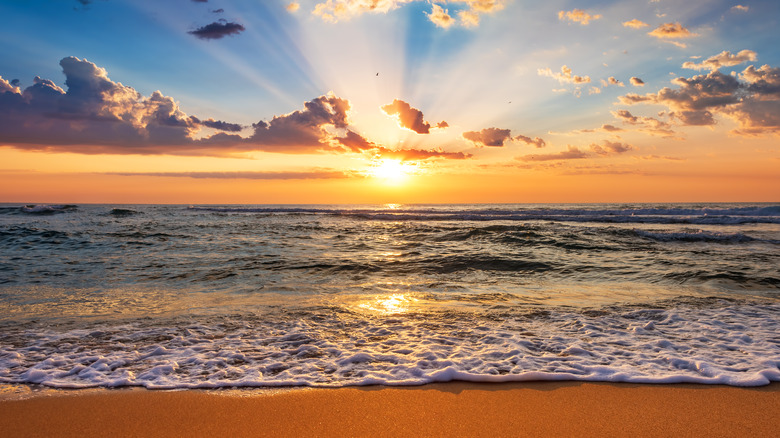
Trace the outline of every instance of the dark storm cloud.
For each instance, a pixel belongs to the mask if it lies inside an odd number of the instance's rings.
[[[232,123],[210,119],[204,120],[202,121],[193,116],[191,118],[195,123],[214,129],[222,131],[231,132],[239,132],[243,129],[243,125]]]
[[[218,21],[209,24],[192,31],[187,32],[200,39],[209,40],[220,39],[226,36],[242,33],[245,29],[244,26],[238,23]]]

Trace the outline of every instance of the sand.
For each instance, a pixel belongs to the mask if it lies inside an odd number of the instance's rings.
[[[732,436],[747,437],[776,436],[780,428],[780,384],[751,388],[680,384],[676,385],[645,385],[565,382],[493,384],[449,383],[410,388],[398,387],[375,387],[326,389],[199,391],[102,390],[98,391],[47,391],[21,399],[0,401],[0,435],[9,437],[58,436],[185,436],[189,437],[266,436],[647,436]]]

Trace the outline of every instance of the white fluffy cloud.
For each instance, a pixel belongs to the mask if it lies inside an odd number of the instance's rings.
[[[431,2],[431,12],[425,12],[431,22],[442,28],[448,28],[458,23],[465,27],[475,27],[479,25],[480,15],[493,13],[504,8],[506,0],[443,0],[437,3],[445,3],[449,6],[446,8],[439,4]],[[366,13],[379,14],[384,14],[410,3],[424,1],[422,0],[328,0],[316,4],[312,12],[315,16],[319,16],[322,20],[334,23],[356,17]]]
[[[749,50],[743,50],[735,54],[732,54],[728,51],[724,51],[707,59],[700,63],[686,62],[682,64],[682,68],[697,70],[707,70],[714,71],[724,67],[728,67],[751,61],[755,61],[758,58],[756,52]]]
[[[585,76],[573,75],[572,69],[565,65],[562,65],[560,73],[556,72],[553,72],[550,68],[538,69],[537,72],[540,76],[545,76],[553,78],[559,81],[561,84],[566,83],[571,83],[578,84],[589,83],[591,80],[589,76]]]

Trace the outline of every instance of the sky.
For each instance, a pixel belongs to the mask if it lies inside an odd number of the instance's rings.
[[[780,197],[780,1],[708,0],[570,1],[477,0],[443,1],[387,0],[57,0],[5,0],[0,7],[0,202],[69,203],[297,204],[651,202],[777,202]]]

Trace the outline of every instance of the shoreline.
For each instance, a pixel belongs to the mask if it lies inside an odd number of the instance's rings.
[[[461,382],[439,383],[410,387],[272,388],[209,390],[148,390],[141,388],[68,390],[32,389],[17,388],[16,396],[0,390],[0,427],[7,436],[51,436],[60,437],[92,435],[132,436],[395,436],[662,436],[667,435],[712,436],[773,436],[780,427],[780,383],[757,387],[740,387],[694,384],[638,384],[565,381],[560,382],[476,383]]]

